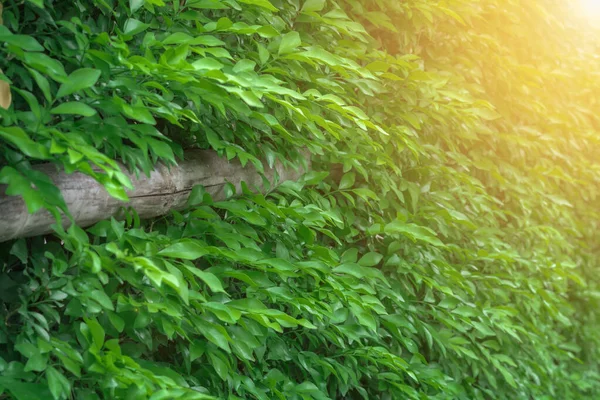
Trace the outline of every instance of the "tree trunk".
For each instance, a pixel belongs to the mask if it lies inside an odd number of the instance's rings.
[[[81,173],[67,174],[63,171],[59,171],[54,164],[46,164],[34,167],[48,175],[60,190],[77,226],[87,227],[97,222],[117,215],[123,206],[134,208],[141,218],[152,218],[166,214],[171,210],[184,208],[193,186],[202,185],[215,201],[225,199],[225,186],[228,180],[236,187],[236,192],[241,192],[241,181],[245,182],[249,188],[265,192],[262,177],[250,162],[244,167],[236,160],[230,162],[218,156],[216,152],[205,150],[194,150],[185,153],[185,160],[178,165],[169,168],[161,164],[149,175],[136,178],[134,174],[128,174],[135,188],[128,192],[130,202],[123,202],[110,196],[103,187],[93,179]],[[51,226],[56,221],[48,211],[41,210],[34,214],[29,214],[21,197],[5,195],[6,185],[0,185],[0,242],[23,237],[35,236],[52,232]],[[273,188],[287,180],[297,180],[303,172],[285,168],[278,162],[273,169],[265,165],[265,175]]]

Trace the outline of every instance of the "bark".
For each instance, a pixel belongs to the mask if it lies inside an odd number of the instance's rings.
[[[53,164],[44,164],[35,168],[48,175],[60,190],[76,224],[81,227],[86,227],[112,216],[118,217],[123,206],[134,208],[141,218],[152,218],[167,214],[169,211],[184,208],[193,186],[202,185],[215,201],[225,199],[225,186],[228,181],[235,185],[237,193],[241,192],[242,180],[253,190],[264,192],[268,189],[263,184],[263,179],[250,162],[244,167],[236,160],[230,162],[218,156],[215,151],[201,150],[186,151],[184,162],[169,168],[160,163],[148,178],[144,175],[136,178],[134,174],[128,174],[135,188],[127,193],[131,201],[126,203],[111,197],[102,186],[93,179],[81,173],[66,174]],[[47,210],[41,210],[34,214],[29,214],[21,197],[5,195],[6,185],[0,185],[0,242],[17,238],[34,236],[52,232],[51,226],[56,221]],[[304,171],[284,168],[280,163],[272,169],[265,165],[265,175],[272,189],[285,180],[297,180]]]

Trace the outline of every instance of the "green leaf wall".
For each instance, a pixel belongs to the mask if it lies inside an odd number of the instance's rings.
[[[262,160],[300,167],[307,150],[313,159],[313,172],[266,195],[245,191],[218,203],[203,195],[187,210],[145,222],[128,209],[123,220],[105,220],[90,228],[57,229],[57,234],[0,243],[0,399],[547,399],[597,399],[600,395],[598,306],[600,141],[598,31],[565,2],[504,0],[129,0],[11,0],[4,2],[0,35],[0,79],[11,84],[12,106],[0,110],[0,180],[9,195],[22,196],[30,213],[46,208],[58,218],[71,218],[59,190],[33,166],[50,162],[62,170],[87,174],[100,182],[113,197],[126,200],[131,183],[116,162],[147,175],[157,163],[176,164],[190,148],[214,149],[223,157],[262,167]]]

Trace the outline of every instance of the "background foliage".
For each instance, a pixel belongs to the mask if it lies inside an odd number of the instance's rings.
[[[259,160],[301,165],[303,148],[311,152],[315,169],[299,182],[290,182],[266,196],[247,191],[220,203],[195,190],[188,210],[152,221],[140,221],[131,211],[125,221],[106,220],[87,230],[75,227],[52,235],[0,244],[0,398],[249,399],[594,399],[600,394],[598,316],[598,192],[600,178],[598,120],[599,61],[591,35],[568,7],[557,1],[431,0],[77,0],[12,0],[4,3],[0,67],[13,92],[13,106],[0,112],[0,182],[8,185],[7,194],[23,196],[31,213],[45,207],[61,219],[70,217],[59,191],[31,166],[45,161],[92,176],[117,198],[124,199],[130,184],[115,161],[147,174],[157,162],[175,163],[189,147],[212,148],[224,156],[261,167]]]

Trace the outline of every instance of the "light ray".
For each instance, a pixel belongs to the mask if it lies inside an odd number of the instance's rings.
[[[600,0],[580,0],[581,7],[581,11],[587,16],[591,18],[600,18]]]

